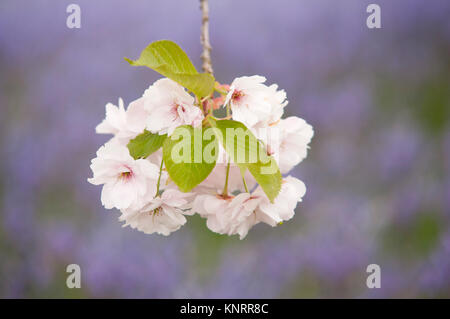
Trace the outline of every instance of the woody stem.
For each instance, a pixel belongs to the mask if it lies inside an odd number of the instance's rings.
[[[201,42],[203,49],[201,56],[203,62],[202,67],[203,71],[210,74],[213,74],[213,71],[211,59],[211,49],[212,49],[209,38],[209,9],[208,0],[200,0],[200,6],[202,13],[201,39]]]

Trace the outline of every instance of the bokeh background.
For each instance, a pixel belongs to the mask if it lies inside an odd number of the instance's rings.
[[[104,105],[123,97],[126,103],[136,99],[159,76],[151,70],[131,67],[123,60],[124,56],[135,58],[146,45],[158,39],[171,39],[180,45],[200,68],[200,13],[198,1],[24,0],[1,0],[0,5],[0,297],[54,298],[59,297],[226,297],[319,297],[368,298],[389,297],[450,297],[450,2],[446,0],[373,0],[304,0],[300,1],[210,0],[212,55],[216,78],[223,83],[229,83],[237,76],[259,74],[267,77],[269,83],[277,83],[288,92],[287,115],[301,116],[314,126],[315,134],[308,158],[291,174],[305,181],[308,191],[293,220],[275,228],[257,224],[245,240],[212,234],[199,217],[191,217],[182,229],[168,237],[144,234],[120,225],[117,210],[107,211],[100,204],[100,188],[88,184],[90,159],[109,137],[94,134],[94,129],[104,116]],[[66,266],[72,263],[80,264],[82,272],[82,289],[66,288]],[[379,3],[382,11],[382,29],[368,29],[366,7],[371,2]],[[381,289],[367,289],[366,284],[366,266],[373,263],[380,265],[382,273]],[[66,8],[72,2],[81,6],[81,29],[68,29]]]

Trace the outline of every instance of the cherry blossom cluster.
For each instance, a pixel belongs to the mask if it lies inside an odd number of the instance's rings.
[[[230,235],[238,234],[241,240],[255,224],[262,223],[275,226],[293,218],[298,201],[302,201],[306,188],[303,182],[292,176],[284,177],[278,196],[271,202],[248,170],[243,174],[239,167],[229,158],[217,164],[207,178],[189,192],[182,192],[170,178],[163,159],[162,148],[147,157],[136,159],[131,156],[127,144],[145,131],[155,134],[170,136],[181,124],[200,128],[205,119],[221,109],[227,110],[227,118],[243,123],[265,146],[268,154],[274,157],[282,174],[286,174],[307,156],[308,145],[313,137],[313,128],[302,119],[297,117],[282,118],[287,101],[285,92],[275,85],[265,86],[266,79],[261,76],[245,76],[237,78],[229,85],[216,85],[216,92],[221,96],[214,98],[210,97],[201,101],[191,95],[179,84],[168,78],[158,80],[146,90],[142,96],[125,107],[121,98],[117,106],[110,103],[106,104],[106,117],[96,128],[97,133],[114,135],[105,145],[101,146],[91,164],[93,176],[87,180],[94,185],[102,185],[101,201],[106,209],[117,208],[121,213],[119,220],[128,226],[148,234],[156,233],[168,236],[186,223],[186,215],[198,214],[205,219],[207,227],[213,232]]]

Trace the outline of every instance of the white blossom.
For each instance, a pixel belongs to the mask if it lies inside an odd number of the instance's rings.
[[[291,169],[305,159],[309,148],[309,144],[314,134],[313,128],[304,120],[295,116],[282,119],[275,125],[264,128],[257,128],[252,130],[256,137],[264,142],[267,148],[267,153],[275,158],[282,174],[288,173]]]
[[[242,193],[236,196],[229,196],[204,194],[196,196],[193,206],[192,211],[197,213],[201,216],[207,218],[207,227],[212,231],[217,233],[230,235],[239,234],[240,238],[241,239],[245,238],[250,228],[258,222],[256,218],[255,210],[261,200],[260,198],[254,198],[248,193]]]
[[[145,92],[143,96],[144,100],[144,105],[149,114],[147,118],[146,125],[148,130],[153,133],[157,133],[161,135],[166,134],[171,135],[175,128],[181,125],[191,125],[195,127],[200,126],[203,119],[203,114],[200,108],[194,105],[194,98],[186,92],[183,87],[170,79],[165,78],[157,81],[150,87]]]
[[[225,104],[230,103],[232,114],[232,118],[243,123],[248,127],[268,125],[279,120],[284,112],[284,108],[287,104],[286,98],[286,94],[284,90],[277,91],[278,86],[274,84],[270,86],[263,84],[267,79],[264,77],[255,75],[253,76],[247,76],[236,78],[232,83],[226,98]]]
[[[172,188],[168,188],[161,195],[153,198],[139,210],[123,210],[119,219],[125,222],[124,227],[129,226],[147,234],[158,233],[166,236],[177,230],[186,223],[185,214],[190,214],[189,210],[192,194],[188,193],[184,193]]]
[[[107,103],[105,107],[106,111],[106,116],[104,120],[96,127],[96,132],[99,134],[111,134],[115,135],[122,131],[126,130],[126,112],[124,106],[123,100],[119,97],[118,106],[111,103]]]
[[[252,195],[255,198],[259,198],[260,200],[259,204],[256,210],[256,216],[257,220],[273,226],[275,226],[281,222],[289,220],[294,216],[297,203],[302,201],[302,197],[306,194],[306,187],[304,183],[298,179],[288,175],[282,182],[281,191],[272,204],[265,195],[261,187],[258,187]]]
[[[145,159],[134,160],[130,155],[126,146],[114,139],[99,148],[97,152],[97,157],[91,161],[91,169],[93,173],[93,177],[87,180],[94,185],[103,185],[101,196],[101,200],[106,209],[110,209],[114,207],[118,209],[126,209],[141,206],[145,196],[149,191],[156,192],[156,184],[159,174],[159,167]]]
[[[126,111],[125,109],[123,100],[119,98],[118,106],[111,103],[106,104],[106,117],[96,128],[96,132],[99,134],[111,134],[118,139],[126,143],[131,139],[143,132],[145,128],[145,122],[148,115],[147,111],[143,107],[143,98],[138,99],[130,103]]]
[[[245,238],[250,228],[259,223],[262,222],[272,226],[276,226],[283,221],[289,220],[294,216],[297,203],[301,201],[306,191],[306,188],[303,182],[293,177],[289,176],[283,180],[280,193],[272,204],[259,186],[252,194],[248,193],[241,193],[236,196],[226,196],[215,194],[203,194],[197,195],[194,201],[192,211],[207,219],[207,227],[211,230],[217,233],[230,235],[239,234],[241,240]]]
[[[127,131],[132,134],[128,134],[133,138],[138,135],[144,132],[146,125],[147,119],[149,116],[149,111],[148,113],[144,106],[145,105],[145,101],[144,97],[142,97],[130,103],[126,111],[127,115]]]

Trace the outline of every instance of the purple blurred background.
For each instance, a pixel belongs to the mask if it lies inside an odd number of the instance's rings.
[[[210,0],[212,55],[216,79],[227,84],[236,76],[260,74],[287,91],[289,102],[286,114],[300,116],[313,125],[316,132],[308,158],[291,173],[304,181],[308,191],[293,220],[273,229],[263,225],[256,226],[244,241],[211,233],[199,217],[191,217],[182,229],[168,237],[143,234],[129,228],[121,228],[118,211],[105,211],[100,204],[100,188],[87,183],[90,160],[107,136],[95,135],[94,129],[104,116],[104,105],[121,97],[128,103],[137,98],[159,76],[151,70],[131,67],[123,60],[124,56],[135,58],[146,45],[155,40],[168,39],[177,42],[200,68],[200,13],[198,1],[25,0],[3,0],[0,4],[0,198],[0,297],[198,297],[345,297],[450,297],[450,2],[446,0],[379,0],[375,1],[343,0],[266,1]],[[80,264],[82,272],[82,289],[67,289],[65,267],[72,263]],[[366,28],[366,7],[371,1],[381,5],[382,29]],[[381,289],[368,289],[366,285],[366,266],[373,263],[380,265],[382,274]],[[81,29],[66,28],[66,8],[71,2],[81,6]]]

